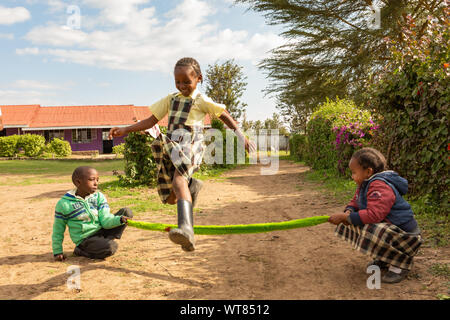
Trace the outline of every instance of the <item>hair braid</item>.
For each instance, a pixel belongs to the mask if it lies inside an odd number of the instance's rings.
[[[192,67],[195,72],[196,72],[197,76],[202,76],[200,65],[196,59],[189,57],[185,57],[180,59],[179,59],[175,65],[175,67],[174,69],[178,67],[188,66]]]

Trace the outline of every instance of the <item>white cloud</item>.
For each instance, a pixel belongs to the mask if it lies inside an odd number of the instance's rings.
[[[20,49],[16,49],[16,54],[21,55],[38,55],[39,53],[39,48],[35,47],[28,47],[26,48]]]
[[[12,83],[11,87],[23,89],[48,90],[59,90],[64,88],[63,86],[55,84],[48,83],[40,81],[30,80],[16,80],[16,81]]]
[[[2,39],[13,40],[14,38],[14,34],[10,33],[0,33],[0,39]]]
[[[53,92],[49,91],[29,90],[0,90],[0,105],[26,105],[37,104],[45,106],[70,105],[75,105],[78,104],[68,99],[64,96],[58,96]]]
[[[75,29],[71,29],[64,25],[64,26],[54,24],[50,24],[46,26],[39,26],[34,28],[26,34],[25,39],[30,41],[34,44],[44,44],[54,46],[60,46],[65,47],[79,45],[86,41],[88,35],[80,30]]]
[[[39,49],[39,54],[53,56],[57,61],[91,65],[112,69],[171,72],[175,61],[184,56],[193,56],[203,65],[219,60],[227,59],[246,60],[254,63],[267,56],[267,52],[283,43],[282,38],[270,32],[251,34],[245,30],[220,29],[219,25],[213,21],[216,10],[205,0],[185,0],[158,20],[155,7],[143,7],[149,0],[83,0],[83,4],[100,10],[98,17],[88,16],[89,29],[83,26],[83,16],[80,30],[70,28],[52,23],[42,26],[38,26],[29,31],[25,38],[35,45],[51,46],[51,48]],[[28,51],[15,51],[19,54],[26,54]],[[37,51],[29,51],[30,55]]]
[[[53,83],[37,80],[20,79],[8,84],[1,84],[2,89],[0,89],[0,104],[30,104],[53,105],[66,105],[70,102],[64,101],[67,97],[62,93],[74,86],[74,83],[70,81],[66,81],[62,83]]]
[[[10,25],[28,20],[32,17],[30,13],[26,8],[22,7],[7,8],[2,6],[0,6],[0,25]]]

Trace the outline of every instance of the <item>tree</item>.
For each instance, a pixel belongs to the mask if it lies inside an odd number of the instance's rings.
[[[265,93],[275,95],[278,99],[278,108],[287,121],[294,122],[293,127],[304,127],[304,121],[326,98],[347,97],[352,98],[357,104],[362,103],[365,81],[380,70],[391,57],[383,41],[384,37],[401,38],[401,26],[405,24],[405,17],[408,12],[418,21],[422,19],[421,23],[425,23],[427,14],[435,12],[446,3],[441,0],[399,0],[395,1],[383,0],[375,1],[371,8],[372,0],[236,0],[237,3],[247,3],[252,10],[263,13],[269,25],[283,25],[286,29],[282,34],[289,42],[285,45],[274,49],[271,56],[261,62],[259,66],[266,71],[272,83]],[[371,24],[370,18],[377,15],[378,11],[380,19],[379,29]]]
[[[276,113],[273,113],[272,118],[269,118],[264,121],[264,128],[268,130],[273,129],[278,129],[280,134],[283,135],[288,135],[288,131],[287,130],[284,126],[283,122],[280,118],[280,115]]]
[[[241,124],[243,130],[246,131],[253,130],[257,135],[262,128],[267,130],[274,129],[279,129],[279,134],[284,135],[288,135],[289,133],[280,117],[280,115],[276,113],[273,113],[272,118],[268,118],[264,121],[258,120],[255,121],[247,120],[244,112],[244,118]]]
[[[206,94],[215,101],[226,105],[228,111],[234,119],[238,120],[246,109],[247,104],[239,100],[241,98],[246,88],[247,84],[245,81],[246,78],[242,71],[242,67],[238,65],[232,60],[227,60],[222,64],[216,63],[212,65],[208,65],[206,72]]]

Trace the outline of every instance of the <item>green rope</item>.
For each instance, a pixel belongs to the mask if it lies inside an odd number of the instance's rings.
[[[328,221],[329,216],[318,216],[282,222],[268,223],[264,223],[241,225],[226,225],[222,226],[214,225],[194,225],[194,233],[200,235],[212,235],[235,234],[256,233],[269,232],[279,230],[285,230],[312,226],[324,223]],[[168,232],[172,228],[177,228],[177,225],[157,223],[152,223],[128,220],[128,226],[146,230]]]

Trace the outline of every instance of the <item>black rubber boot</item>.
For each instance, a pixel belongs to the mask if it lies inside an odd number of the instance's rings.
[[[170,240],[175,243],[181,245],[184,251],[194,251],[195,249],[194,235],[193,224],[193,210],[192,203],[187,200],[178,200],[177,203],[178,227],[170,230],[169,235]]]
[[[407,276],[410,270],[402,269],[400,273],[396,273],[389,270],[388,271],[382,278],[381,281],[383,283],[398,283],[404,280]]]
[[[196,207],[196,203],[198,195],[200,191],[203,186],[203,182],[200,180],[193,178],[191,178],[191,180],[189,184],[189,190],[191,194],[192,200],[192,206],[193,208]]]

